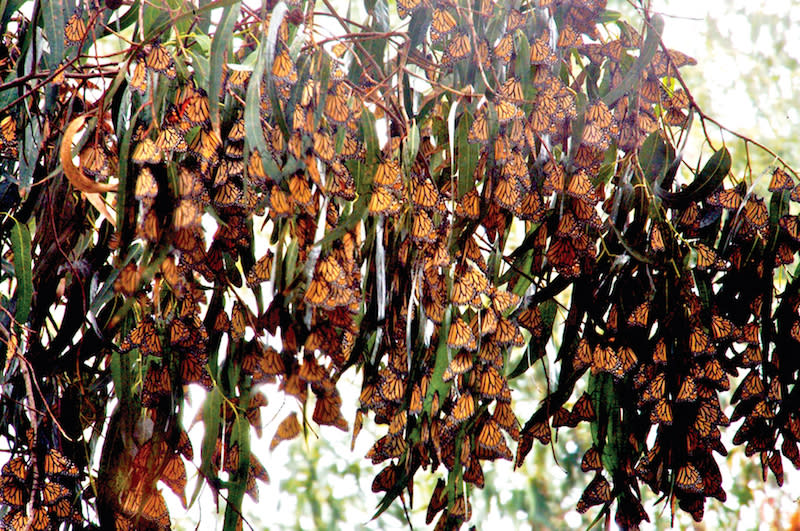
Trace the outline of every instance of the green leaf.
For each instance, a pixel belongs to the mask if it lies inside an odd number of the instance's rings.
[[[12,248],[14,255],[14,269],[17,282],[16,297],[16,306],[15,319],[18,324],[23,325],[27,322],[31,308],[33,288],[32,281],[31,238],[30,233],[27,227],[15,220],[11,230],[11,236]]]
[[[279,183],[282,178],[282,173],[275,163],[265,141],[260,115],[261,103],[261,84],[266,66],[268,39],[264,39],[258,47],[256,61],[247,89],[245,110],[244,114],[245,120],[245,133],[247,149],[244,151],[249,152],[254,149],[258,150],[266,173],[274,180]],[[285,4],[281,3],[285,7]]]
[[[232,441],[238,445],[239,457],[239,468],[233,475],[234,479],[228,482],[227,502],[223,527],[224,531],[233,531],[237,529],[241,513],[242,502],[246,488],[250,462],[250,425],[245,415],[238,414],[234,426]]]
[[[65,57],[64,35],[65,19],[65,4],[64,0],[50,0],[41,2],[44,32],[48,42],[49,51],[45,55],[44,59],[47,69],[53,69],[57,67]]]
[[[211,43],[210,62],[208,81],[208,90],[210,118],[214,130],[219,133],[220,121],[219,116],[220,100],[219,96],[223,77],[223,66],[225,62],[228,46],[233,41],[233,31],[240,13],[241,3],[237,1],[236,3],[225,8]]]
[[[467,193],[475,187],[475,170],[477,166],[480,155],[480,145],[471,143],[468,140],[469,131],[474,119],[470,112],[465,111],[460,120],[457,129],[455,140],[457,144],[458,178],[458,197],[461,198]]]
[[[610,107],[618,100],[632,90],[638,84],[641,79],[641,74],[651,61],[659,47],[664,27],[664,19],[661,15],[657,14],[650,18],[647,32],[644,43],[636,60],[631,68],[627,73],[621,83],[610,92],[603,97],[603,101]]]
[[[668,146],[662,137],[657,131],[648,136],[642,144],[639,150],[639,162],[647,181],[651,183],[660,182],[669,166],[675,158],[675,153],[672,146]]]
[[[727,148],[723,147],[715,152],[693,181],[679,192],[668,192],[656,187],[656,194],[668,208],[681,208],[693,201],[697,201],[707,197],[718,188],[731,169],[731,156]]]
[[[445,312],[440,329],[434,367],[428,391],[424,399],[423,406],[426,412],[430,412],[432,400],[437,392],[441,402],[448,395],[451,383],[443,380],[444,373],[449,363],[449,358],[447,342],[453,311],[452,306],[448,306]]]
[[[403,165],[406,168],[411,168],[419,150],[420,142],[420,136],[419,129],[416,122],[412,122],[410,131],[403,145],[402,153]]]

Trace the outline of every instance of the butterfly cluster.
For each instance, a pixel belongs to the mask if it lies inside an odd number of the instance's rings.
[[[81,520],[78,498],[95,504],[101,525],[122,529],[172,527],[162,486],[186,503],[187,466],[196,459],[180,414],[192,386],[208,391],[196,420],[205,429],[198,470],[214,494],[247,493],[254,501],[270,474],[251,450],[268,427],[271,449],[325,426],[352,432],[353,447],[366,421],[381,426],[365,457],[380,469],[371,483],[384,511],[396,498],[412,501],[414,486],[425,473],[437,477],[425,518],[438,529],[456,528],[473,517],[470,490],[484,487],[486,463],[506,459],[521,468],[536,444],[552,445],[553,432],[591,423],[593,438],[579,465],[588,478],[576,508],[582,513],[594,508],[626,530],[650,519],[641,502],[643,485],[700,521],[708,498],[727,499],[717,457],[729,453],[721,433],[735,428],[734,442],[782,484],[784,457],[799,467],[800,420],[795,396],[800,317],[795,277],[774,281],[796,263],[800,242],[800,188],[790,167],[774,168],[765,187],[733,174],[729,152],[722,147],[687,177],[673,143],[693,122],[696,106],[678,70],[695,62],[680,52],[660,48],[656,17],[636,29],[608,12],[605,0],[539,0],[520,3],[397,0],[397,13],[408,29],[386,34],[378,18],[335,43],[317,37],[313,10],[291,1],[262,19],[248,9],[233,23],[236,37],[222,62],[199,60],[197,50],[204,40],[169,30],[130,46],[111,83],[87,81],[87,42],[108,29],[103,9],[76,10],[66,21],[63,45],[75,58],[49,80],[69,112],[82,108],[93,119],[78,142],[79,169],[88,181],[118,180],[116,225],[105,223],[92,233],[67,213],[80,213],[84,200],[54,179],[46,195],[63,201],[64,219],[38,225],[59,235],[58,253],[48,251],[41,231],[34,241],[46,265],[33,278],[47,278],[35,297],[48,307],[65,293],[64,337],[50,334],[45,316],[32,323],[30,369],[45,375],[42,395],[80,403],[71,434],[93,433],[91,446],[103,447],[100,470],[81,474],[82,443],[70,444],[51,423],[40,423],[38,440],[19,440],[0,477],[0,502],[9,507],[3,527],[41,529]],[[513,381],[542,359],[559,367],[539,405],[520,422]],[[30,125],[20,112],[0,116],[0,163],[15,165]],[[354,420],[344,415],[340,376],[358,370],[363,381]],[[266,384],[292,399],[273,425],[262,420]],[[111,382],[120,407],[106,423],[96,397],[107,400]],[[12,351],[8,358],[18,404],[24,383]],[[241,513],[234,506],[225,519],[242,526]],[[88,479],[106,486],[87,496]],[[70,366],[69,378],[51,377],[62,366]],[[13,432],[28,430],[24,414]],[[109,92],[93,102],[97,86]],[[52,350],[52,367],[40,361]]]

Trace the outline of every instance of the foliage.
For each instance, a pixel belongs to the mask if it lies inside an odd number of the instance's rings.
[[[4,45],[0,91],[1,204],[3,209],[2,330],[5,355],[0,429],[12,452],[0,479],[5,525],[13,529],[89,524],[118,529],[169,529],[170,517],[159,482],[189,504],[203,484],[225,502],[225,529],[240,528],[243,496],[258,497],[258,481],[268,481],[267,471],[251,451],[251,430],[260,434],[265,397],[258,386],[274,385],[302,407],[280,420],[271,448],[327,425],[348,431],[339,384],[346,371],[359,371],[363,384],[352,430],[354,442],[367,418],[386,429],[366,455],[382,468],[371,487],[385,495],[376,513],[411,504],[415,482],[431,481],[426,522],[453,529],[472,517],[471,490],[485,487],[484,463],[504,459],[521,466],[536,442],[552,445],[552,429],[590,426],[591,437],[579,465],[591,478],[576,507],[631,529],[649,518],[642,506],[641,485],[700,521],[708,497],[726,500],[716,454],[728,454],[720,433],[741,420],[732,440],[782,482],[783,457],[800,467],[796,345],[800,340],[799,295],[794,270],[800,239],[796,174],[777,157],[765,198],[757,194],[751,165],[734,175],[728,148],[719,146],[695,168],[680,158],[692,124],[716,124],[696,105],[678,70],[695,60],[660,44],[664,20],[643,8],[636,28],[598,0],[548,0],[519,4],[399,0],[400,31],[385,0],[366,1],[367,23],[350,21],[324,0],[327,13],[303,2],[266,4],[257,12],[238,2],[132,4],[111,0],[70,11],[57,2],[8,2],[2,18]],[[197,457],[182,422],[188,385],[206,389],[200,415],[204,437]],[[523,375],[534,375],[547,391],[536,406],[522,412],[511,398]],[[335,37],[320,38],[321,18],[341,25]],[[187,491],[186,462],[198,467],[198,488]],[[730,420],[719,405],[721,394],[736,404]],[[313,466],[292,480],[314,485]],[[320,521],[321,508],[311,500],[311,514]],[[772,153],[752,139],[742,143]]]

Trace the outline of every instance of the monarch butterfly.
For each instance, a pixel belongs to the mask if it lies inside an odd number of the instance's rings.
[[[0,120],[0,144],[3,150],[16,150],[17,138],[17,123],[15,118],[11,115],[7,115]]]
[[[335,124],[345,124],[350,118],[350,112],[345,97],[338,94],[329,94],[326,97],[324,109],[324,114],[329,121]]]
[[[126,352],[137,346],[144,355],[160,355],[161,351],[161,344],[152,319],[146,318],[140,321],[137,325],[122,342],[120,348],[124,352]]]
[[[778,486],[782,486],[784,479],[781,453],[776,451],[770,452],[761,452],[760,456],[762,469],[762,480],[766,482],[768,470],[771,470],[776,479]]]
[[[504,164],[508,159],[511,155],[511,148],[507,138],[504,134],[498,134],[495,140],[494,145],[495,163],[499,165]]]
[[[576,508],[579,513],[585,513],[589,508],[593,506],[610,502],[612,494],[610,485],[606,479],[598,472],[584,491],[577,504]]]
[[[502,369],[504,363],[502,351],[498,345],[490,342],[484,342],[481,346],[479,353],[480,360],[499,369]]]
[[[135,198],[139,200],[146,199],[154,199],[158,193],[158,186],[155,178],[150,168],[144,167],[139,172],[135,187]]]
[[[492,420],[488,420],[482,425],[481,430],[476,438],[478,455],[480,456],[484,455],[490,459],[498,457],[510,460],[512,456],[503,436],[496,422]]]
[[[78,468],[65,456],[59,451],[55,449],[50,449],[44,457],[43,469],[45,474],[49,476],[58,475],[75,478],[80,475]]]
[[[424,0],[397,0],[397,10],[400,18],[404,18],[416,11],[420,7],[424,4]]]
[[[231,313],[229,332],[232,340],[237,341],[243,338],[247,324],[247,313],[250,313],[245,306],[240,302],[236,301],[233,306]]]
[[[147,88],[147,70],[144,62],[138,61],[135,66],[129,82],[129,85],[132,90],[142,95],[144,94]]]
[[[458,398],[453,406],[452,415],[457,424],[461,423],[471,418],[475,411],[475,403],[472,396],[468,391],[464,391]]]
[[[21,483],[12,477],[8,476],[0,477],[0,499],[5,505],[19,507],[25,505],[27,501],[28,494]]]
[[[199,384],[209,390],[212,386],[212,381],[207,369],[207,355],[198,350],[190,350],[182,355],[180,362],[181,380],[186,385],[193,383]]]
[[[379,439],[368,452],[365,457],[371,460],[373,464],[377,464],[385,460],[401,456],[406,448],[406,443],[403,437],[391,435],[387,435]]]
[[[348,424],[342,415],[341,410],[341,398],[335,390],[333,393],[318,396],[316,402],[312,419],[319,424],[333,426],[343,431],[348,431]]]
[[[460,319],[454,319],[451,325],[448,333],[447,346],[450,348],[457,349],[464,348],[470,351],[473,351],[477,349],[477,342],[474,333],[467,323]]]
[[[142,384],[142,405],[145,407],[156,407],[162,397],[167,396],[171,393],[172,389],[171,381],[169,371],[155,364],[151,364],[149,369]]]
[[[585,170],[580,170],[571,177],[566,193],[571,196],[579,199],[587,203],[594,203],[596,200],[593,187],[588,175]]]
[[[720,268],[724,268],[725,263],[719,257],[714,249],[703,243],[698,243],[695,247],[697,254],[697,265],[698,269]]]
[[[794,465],[800,462],[800,450],[798,450],[797,443],[794,441],[784,436],[783,441],[781,448],[781,453]]]
[[[563,165],[551,160],[545,163],[543,170],[545,174],[545,179],[543,185],[544,192],[564,192],[565,173]]]
[[[161,479],[181,500],[185,505],[185,488],[187,479],[185,465],[180,457],[176,454],[171,456],[163,470]],[[255,458],[251,456],[251,460]]]
[[[629,316],[627,322],[628,326],[637,327],[646,327],[648,323],[649,312],[651,303],[648,299],[638,305]]]
[[[469,463],[463,475],[464,481],[472,484],[479,488],[483,488],[485,485],[485,478],[481,467],[479,458],[474,455],[470,455],[469,459]]]
[[[492,337],[492,341],[502,347],[509,346],[515,346],[517,347],[524,346],[525,342],[524,338],[521,333],[518,326],[513,321],[502,318],[498,320],[497,329]]]
[[[666,249],[664,239],[660,227],[654,223],[651,228],[649,241],[651,250],[656,253],[664,251]]]
[[[183,152],[187,150],[188,146],[182,133],[176,127],[166,127],[161,129],[155,143],[155,147],[164,151],[170,151]]]
[[[493,198],[498,205],[506,209],[513,209],[521,201],[521,191],[516,179],[511,178],[507,178],[499,181],[493,191]]]
[[[273,186],[269,194],[269,198],[270,214],[279,217],[283,217],[291,215],[293,211],[293,198],[288,194],[276,186]]]
[[[178,101],[178,106],[179,114],[184,117],[192,125],[200,125],[204,127],[208,126],[210,123],[209,104],[208,97],[204,89],[195,87],[191,84],[187,84],[181,91]]]
[[[677,73],[676,69],[686,65],[696,65],[696,60],[681,52],[674,50],[667,50],[667,52],[659,51],[655,54],[650,64],[650,71],[654,76],[659,77],[669,76],[672,77]]]
[[[468,143],[487,143],[489,140],[489,133],[488,120],[486,114],[486,112],[483,108],[478,111],[470,128],[468,135]]]
[[[228,87],[236,89],[242,89],[246,87],[249,81],[252,72],[253,71],[239,68],[231,68],[229,65],[226,69],[227,78],[226,78]]]
[[[339,152],[340,157],[344,159],[357,159],[362,160],[364,156],[363,147],[356,137],[350,134],[345,134],[343,144]]]
[[[735,403],[741,401],[746,401],[754,397],[763,395],[765,391],[765,387],[761,378],[757,371],[751,370],[742,381],[734,393],[730,403]]]
[[[177,74],[174,61],[167,49],[159,41],[155,41],[150,47],[149,51],[145,57],[145,63],[146,67],[156,72],[163,74],[170,79],[174,79]]]
[[[656,344],[653,353],[653,362],[657,364],[667,364],[667,348],[666,343],[662,337]]]
[[[769,219],[768,211],[763,199],[759,198],[751,198],[745,203],[744,210],[744,218],[748,223],[757,229],[762,229],[767,226]]]
[[[394,465],[389,465],[377,474],[372,483],[371,490],[375,493],[392,490],[399,478],[400,474],[399,466]]]
[[[454,35],[447,45],[442,61],[442,65],[451,65],[451,64],[464,59],[468,57],[472,51],[471,41],[469,36],[466,32],[460,31]]]
[[[498,120],[500,124],[505,124],[512,120],[517,120],[525,117],[524,112],[515,104],[505,100],[501,100],[496,102],[495,103],[495,109],[497,114]]]
[[[189,198],[185,198],[180,200],[178,207],[174,212],[173,216],[173,226],[177,229],[201,227],[202,216],[203,212],[202,205],[193,199]]]
[[[523,28],[527,24],[528,18],[528,12],[522,13],[520,10],[512,8],[509,12],[506,19],[506,33],[511,34],[518,28]]]
[[[158,164],[162,161],[161,151],[150,138],[145,138],[136,144],[131,157],[133,162],[140,165],[145,164]]]
[[[664,373],[660,373],[650,380],[648,386],[642,394],[641,400],[645,403],[659,400],[665,397],[666,391],[666,377]]]
[[[678,393],[675,398],[675,402],[694,402],[697,398],[697,390],[695,382],[693,378],[689,376],[684,378]]]
[[[740,363],[742,367],[749,368],[759,366],[763,361],[762,351],[758,344],[749,344],[743,352]]]
[[[709,336],[701,327],[697,326],[692,328],[689,338],[689,343],[690,351],[693,355],[697,356],[705,353],[709,345]]]
[[[64,28],[65,42],[65,46],[79,45],[83,42],[86,36],[88,29],[86,24],[82,18],[80,10],[76,8],[68,20]]]
[[[668,426],[672,424],[673,420],[673,411],[672,406],[668,400],[662,398],[658,400],[651,412],[650,418],[651,422]]]
[[[686,228],[690,232],[696,231],[700,225],[700,213],[698,205],[695,203],[691,203],[680,215],[677,221],[677,225],[682,228]]]
[[[457,268],[456,275],[454,279],[451,296],[451,301],[455,304],[461,305],[471,303],[476,296],[485,292],[488,285],[488,280],[483,272],[479,269],[473,266],[461,266]]]
[[[514,51],[514,42],[512,33],[506,33],[495,45],[492,50],[492,56],[497,60],[503,63],[509,63],[513,57]]]
[[[689,463],[679,468],[675,475],[675,486],[680,489],[691,493],[700,494],[703,492],[704,484],[699,472],[696,467]]]
[[[583,472],[598,471],[603,469],[600,453],[596,447],[592,446],[587,450],[582,459],[581,464],[581,469]]]
[[[800,241],[800,220],[797,216],[789,215],[784,215],[779,219],[779,223],[780,227],[784,229],[788,233],[790,237],[796,241]]]
[[[415,241],[422,242],[434,242],[434,228],[433,223],[429,214],[422,209],[414,214],[412,227],[410,233],[411,238]]]
[[[576,423],[583,421],[592,421],[595,417],[595,412],[589,396],[587,393],[583,393],[579,399],[578,399],[573,407],[571,414]]]
[[[428,177],[421,178],[413,177],[410,182],[412,204],[422,209],[431,210],[435,208],[440,202],[440,195],[438,190],[432,180]]]
[[[620,348],[617,354],[619,361],[619,368],[613,373],[617,378],[621,378],[638,364],[638,359],[631,347],[627,346]]]
[[[569,238],[553,237],[545,255],[548,260],[559,272],[567,278],[577,277],[581,272],[578,252],[571,242]]]
[[[297,74],[294,63],[292,61],[287,49],[284,48],[276,54],[272,67],[272,74],[275,79],[282,82],[286,82],[292,84],[297,81]]]
[[[373,181],[374,183],[381,186],[396,188],[401,184],[400,173],[400,164],[398,160],[394,159],[379,162]]]
[[[602,347],[598,345],[594,348],[592,360],[592,374],[595,375],[604,372],[616,374],[621,370],[621,364],[617,353],[612,346]]]
[[[610,135],[615,134],[618,132],[613,116],[604,102],[600,100],[589,105],[586,110],[585,121],[586,119],[583,135],[583,140],[588,146],[604,149],[608,146]]]
[[[296,175],[289,180],[289,186],[290,192],[295,203],[305,206],[311,205],[312,199],[312,194],[311,189],[307,181],[298,175]]]
[[[391,370],[387,370],[382,373],[379,388],[380,396],[385,400],[391,402],[401,401],[406,389],[404,380],[395,372]]]
[[[545,30],[542,35],[533,40],[530,46],[530,63],[533,65],[553,65],[558,59],[551,49],[550,46],[550,36],[549,31]]]
[[[335,156],[335,146],[330,133],[320,130],[313,134],[313,149],[315,154],[322,160],[326,162],[331,162]]]
[[[509,403],[498,401],[495,406],[495,409],[492,415],[492,419],[497,422],[499,426],[509,434],[513,440],[518,441],[520,436],[520,429],[519,422]]]
[[[734,330],[734,324],[729,320],[717,315],[713,315],[711,321],[711,327],[712,335],[715,340],[725,339],[730,338]]]
[[[737,333],[737,340],[740,342],[744,342],[753,345],[757,345],[759,342],[759,334],[760,328],[758,322],[752,322],[744,325]]]
[[[504,314],[517,306],[520,302],[521,298],[513,292],[503,291],[493,288],[491,292],[492,305],[500,314]]]
[[[583,39],[581,34],[574,28],[570,25],[565,25],[560,31],[557,42],[557,47],[562,48],[569,48],[578,47],[583,44]]]
[[[290,440],[300,434],[301,427],[297,419],[296,413],[293,412],[286,417],[279,425],[273,438],[270,444],[270,450],[274,450],[275,447],[283,441]]]
[[[2,477],[10,477],[18,479],[24,482],[27,478],[28,471],[26,462],[24,456],[18,456],[8,461],[2,468]]]
[[[270,276],[273,257],[273,254],[269,249],[266,254],[257,261],[247,273],[246,278],[247,285],[252,288],[261,283],[269,280]]]
[[[430,28],[431,42],[436,43],[442,39],[455,29],[457,25],[457,22],[453,16],[448,10],[437,7],[433,12]]]
[[[530,331],[534,337],[541,337],[544,331],[544,325],[539,307],[538,306],[534,308],[528,308],[519,313],[518,319],[518,323]],[[584,344],[589,344],[584,341]]]
[[[386,215],[391,216],[397,214],[400,210],[402,206],[394,194],[389,189],[382,187],[375,187],[372,194],[368,205],[368,209],[371,214]]]
[[[495,366],[488,366],[479,374],[478,388],[479,394],[485,398],[497,398],[507,385],[505,379]]]
[[[586,338],[581,338],[578,342],[574,356],[573,363],[573,367],[577,372],[593,364],[593,352],[591,346]]]
[[[463,374],[472,369],[473,365],[473,355],[466,351],[462,351],[451,360],[442,377],[444,381],[449,381],[459,375]]]

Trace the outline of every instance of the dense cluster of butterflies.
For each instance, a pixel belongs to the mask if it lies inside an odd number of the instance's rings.
[[[128,95],[146,111],[132,124],[127,205],[136,220],[135,233],[118,235],[120,270],[113,287],[134,309],[121,325],[120,355],[131,357],[142,417],[161,429],[130,444],[126,488],[110,500],[116,529],[171,527],[159,481],[185,502],[186,466],[195,454],[175,415],[187,385],[216,389],[198,418],[206,424],[202,473],[216,493],[223,473],[257,500],[257,481],[268,481],[267,469],[252,454],[241,456],[251,425],[260,437],[265,397],[254,386],[273,383],[305,407],[314,396],[310,419],[291,413],[279,423],[270,448],[300,435],[309,421],[348,431],[336,380],[354,364],[365,374],[352,440],[368,414],[387,429],[365,456],[375,464],[386,463],[371,486],[389,501],[410,492],[417,470],[447,468],[428,504],[427,523],[439,516],[437,530],[457,527],[472,517],[465,484],[484,487],[483,463],[503,458],[521,466],[536,440],[549,445],[552,429],[594,422],[598,434],[580,462],[582,471],[594,474],[578,503],[579,512],[601,504],[622,528],[634,528],[647,518],[638,488],[642,482],[701,520],[706,498],[726,499],[714,452],[726,455],[720,429],[744,419],[734,438],[782,483],[782,456],[800,468],[800,425],[792,376],[800,366],[790,354],[800,341],[800,300],[793,280],[779,298],[772,293],[774,269],[794,263],[800,243],[800,220],[788,207],[800,199],[800,187],[782,167],[772,173],[769,206],[742,183],[725,189],[722,174],[715,187],[691,184],[675,192],[668,169],[656,184],[632,159],[644,142],[661,142],[658,131],[687,124],[690,99],[672,80],[693,59],[674,51],[657,50],[631,83],[630,68],[646,39],[621,21],[615,34],[600,30],[603,0],[551,0],[515,7],[485,1],[472,10],[447,0],[397,0],[399,16],[428,26],[426,75],[432,84],[483,85],[486,98],[467,93],[457,120],[466,140],[448,150],[443,101],[419,125],[419,142],[408,158],[408,123],[391,123],[385,146],[368,151],[374,127],[374,92],[393,78],[361,86],[344,72],[349,48],[293,50],[290,37],[303,17],[298,5],[280,26],[274,57],[263,79],[251,79],[251,70],[227,68],[221,94],[210,95],[179,67],[171,47],[156,40],[138,48],[129,60]],[[33,481],[31,456],[16,455],[2,468],[0,500],[11,508],[2,521],[10,529],[46,529],[62,521],[80,521],[73,499],[80,472],[54,447],[43,452]],[[513,411],[508,362],[515,348],[538,360],[554,331],[554,295],[572,284],[572,302],[563,323],[558,384],[523,426]],[[103,117],[79,155],[81,172],[94,180],[116,176],[120,158],[112,126]],[[243,105],[253,85],[260,89],[260,122],[255,127],[268,149],[254,150]],[[16,117],[0,118],[0,157],[18,157]],[[66,26],[65,44],[82,44],[95,19],[75,12]],[[256,256],[254,234],[257,217],[273,230],[268,250]],[[718,400],[741,368],[745,373],[732,395],[733,413],[729,419]],[[219,127],[212,124],[209,107],[222,99],[229,103]],[[505,245],[514,223],[524,227],[527,237],[515,247]],[[573,400],[574,382],[589,373],[589,390]],[[121,262],[134,245],[150,260]],[[476,155],[468,176],[462,167],[465,152]],[[614,102],[600,95],[630,84]],[[205,212],[213,212],[217,228],[211,231]],[[241,295],[245,286],[255,295],[255,304]],[[272,290],[262,308],[262,288]],[[24,514],[32,495],[34,514]],[[266,345],[279,336],[280,349]]]

